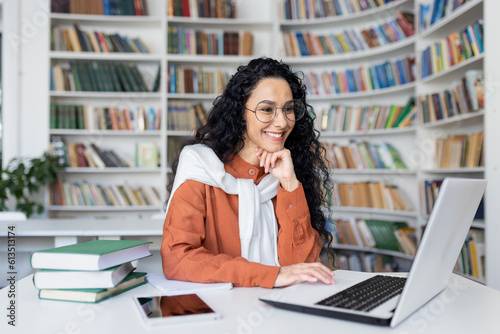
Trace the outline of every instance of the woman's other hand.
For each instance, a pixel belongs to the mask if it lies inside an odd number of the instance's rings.
[[[278,275],[274,284],[274,287],[280,287],[292,285],[297,283],[306,282],[317,282],[319,281],[325,284],[335,284],[335,281],[333,279],[334,274],[328,267],[318,262],[313,263],[302,263],[281,267]]]

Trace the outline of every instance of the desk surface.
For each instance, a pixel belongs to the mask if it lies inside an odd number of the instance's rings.
[[[0,333],[38,333],[42,330],[46,333],[158,333],[206,334],[215,333],[219,334],[296,333],[322,333],[326,332],[347,333],[395,333],[400,334],[423,333],[482,333],[497,333],[500,326],[500,318],[498,314],[500,307],[500,292],[456,275],[452,275],[447,289],[396,328],[379,327],[276,309],[259,301],[258,297],[270,293],[271,290],[260,288],[235,288],[229,291],[205,292],[200,294],[211,306],[222,314],[223,319],[186,324],[170,325],[146,329],[133,303],[132,296],[149,296],[159,294],[155,288],[147,284],[114,297],[97,304],[88,304],[42,300],[38,299],[37,290],[33,285],[31,275],[17,282],[15,289],[16,296],[15,305],[16,328],[8,325],[8,308],[12,299],[8,297],[10,287],[0,290],[0,302],[2,313],[0,324]]]

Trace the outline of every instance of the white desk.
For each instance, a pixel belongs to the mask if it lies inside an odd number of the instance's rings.
[[[453,274],[448,288],[399,326],[393,329],[386,327],[379,327],[276,309],[259,301],[257,297],[270,293],[271,290],[260,288],[235,288],[229,291],[207,292],[199,294],[216,309],[222,313],[223,318],[219,320],[176,325],[171,325],[148,329],[143,324],[132,300],[131,296],[144,296],[157,294],[157,290],[148,284],[126,292],[97,304],[86,304],[56,301],[39,300],[30,275],[18,282],[16,288],[16,327],[9,327],[6,308],[9,306],[8,287],[0,290],[0,308],[2,312],[0,323],[0,333],[45,333],[49,334],[70,333],[150,333],[215,334],[306,333],[371,333],[394,333],[399,334],[430,333],[477,334],[498,333],[500,329],[500,292]]]

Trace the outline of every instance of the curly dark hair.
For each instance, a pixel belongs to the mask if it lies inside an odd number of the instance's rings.
[[[299,99],[306,105],[308,110],[302,118],[296,122],[294,127],[284,145],[291,153],[297,179],[302,183],[310,213],[312,226],[320,235],[324,245],[323,250],[328,250],[332,237],[327,228],[328,221],[325,210],[328,202],[329,170],[324,160],[325,150],[318,140],[319,132],[314,127],[315,116],[311,106],[306,103],[306,88],[299,76],[293,72],[290,66],[274,59],[264,57],[251,60],[247,65],[239,66],[236,72],[229,81],[223,93],[216,98],[208,115],[207,124],[197,129],[194,140],[187,141],[185,145],[197,143],[201,143],[210,147],[223,162],[231,161],[234,157],[244,146],[246,122],[243,116],[245,111],[245,105],[253,90],[262,79],[271,78],[277,78],[286,80],[290,86],[294,99]],[[172,167],[175,176],[178,162],[177,158]],[[167,188],[169,194],[173,185],[173,177]],[[326,253],[333,255],[330,251]]]

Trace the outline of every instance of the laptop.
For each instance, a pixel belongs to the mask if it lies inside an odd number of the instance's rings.
[[[486,181],[481,179],[445,178],[440,188],[436,201],[407,277],[401,273],[380,274],[340,270],[334,271],[336,284],[328,285],[321,283],[302,283],[280,289],[275,289],[268,295],[258,298],[262,301],[279,308],[306,313],[378,325],[395,327],[438,294],[446,287],[486,187]],[[368,301],[359,301],[359,297],[374,291],[378,291],[377,296]]]

